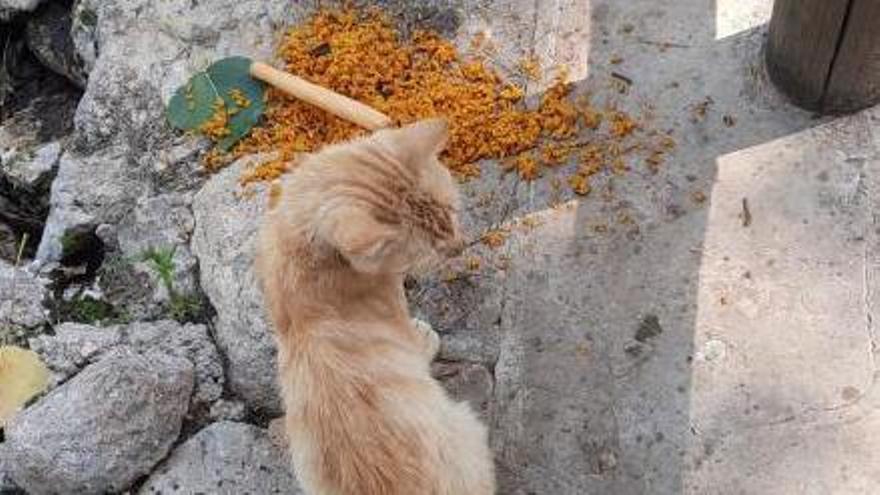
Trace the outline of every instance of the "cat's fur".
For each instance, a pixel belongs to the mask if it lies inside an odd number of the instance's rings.
[[[286,409],[285,422],[295,469],[309,495],[488,495],[495,492],[494,470],[485,428],[467,404],[454,402],[430,375],[429,366],[440,344],[431,327],[411,319],[403,290],[403,274],[439,260],[462,246],[455,210],[459,204],[455,182],[436,157],[446,142],[447,130],[444,121],[428,120],[399,129],[379,131],[363,139],[329,147],[307,158],[286,178],[279,197],[264,219],[258,245],[257,270],[278,338],[280,383]]]

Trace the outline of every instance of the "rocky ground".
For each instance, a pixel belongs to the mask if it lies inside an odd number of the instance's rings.
[[[462,257],[463,274],[413,281],[409,289],[414,313],[440,330],[444,342],[435,373],[456,396],[473,403],[490,423],[502,494],[873,493],[880,491],[880,421],[874,321],[878,269],[877,186],[880,175],[880,111],[873,109],[838,119],[816,118],[789,105],[766,81],[761,50],[771,1],[765,0],[381,1],[405,28],[432,26],[465,46],[479,31],[491,34],[501,71],[532,54],[547,66],[566,64],[576,85],[671,132],[679,146],[656,175],[639,168],[585,198],[576,199],[551,176],[528,184],[485,163],[481,177],[464,184],[467,229],[474,238],[491,226],[509,233],[499,248],[476,244]],[[72,1],[0,0],[0,343],[30,347],[53,371],[52,389],[17,415],[0,438],[0,493],[300,493],[269,425],[281,413],[274,383],[274,347],[251,270],[254,229],[266,196],[261,186],[242,196],[236,182],[248,157],[209,177],[198,162],[207,143],[171,132],[162,112],[174,89],[211,60],[233,54],[269,59],[279,30],[308,14],[313,3],[287,0],[78,0]],[[539,97],[547,81],[529,85],[529,96]]]

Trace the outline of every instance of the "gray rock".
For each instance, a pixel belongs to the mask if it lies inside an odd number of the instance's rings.
[[[57,494],[60,489],[69,494],[117,492],[126,488],[139,477],[149,473],[156,464],[167,455],[179,433],[193,385],[193,366],[188,360],[155,352],[143,356],[119,351],[92,365],[69,381],[15,417],[7,429],[5,442],[10,454],[10,473],[13,480],[30,494]]]
[[[21,239],[20,234],[17,232],[9,225],[3,222],[0,222],[0,260],[14,260],[17,258],[20,247]]]
[[[212,405],[208,416],[215,421],[241,421],[245,420],[246,408],[243,402],[224,399],[220,399]]]
[[[43,0],[0,0],[0,21],[6,21],[18,14],[34,11]]]
[[[13,35],[11,38],[4,35],[4,63],[0,71],[0,103],[4,103],[4,114],[0,126],[0,153],[5,155],[12,150],[18,152],[31,151],[34,147],[66,135],[73,129],[72,120],[81,92],[72,86],[63,78],[50,71],[34,60],[24,38]]]
[[[59,261],[64,253],[64,240],[72,235],[93,231],[101,223],[117,224],[133,207],[136,199],[148,191],[148,185],[129,160],[126,147],[114,145],[87,157],[67,151],[60,159],[57,176],[52,185],[50,198],[51,208],[36,257],[40,263]]]
[[[138,492],[142,495],[177,493],[246,494],[303,494],[295,478],[286,453],[273,445],[266,431],[251,425],[229,422],[219,422],[207,427],[176,449],[165,463],[154,472]]]
[[[156,2],[145,0],[78,0],[72,10],[71,37],[78,57],[88,75],[88,85],[74,116],[77,153],[64,153],[51,196],[51,210],[37,256],[38,262],[45,263],[61,259],[64,234],[90,232],[102,224],[117,225],[130,215],[136,204],[154,212],[147,198],[176,187],[199,185],[189,178],[174,177],[167,166],[160,171],[155,164],[174,161],[173,147],[179,144],[167,125],[164,106],[175,90],[193,74],[214,59],[233,54],[268,59],[275,41],[271,33],[301,16],[306,6],[279,0],[264,2],[240,2],[232,0],[195,4],[187,0]],[[192,279],[192,257],[180,249],[178,253],[182,277]],[[177,235],[174,230],[162,236]]]
[[[504,282],[503,274],[488,265],[493,255],[480,253],[481,267],[478,273],[460,267],[462,260],[454,260],[452,271],[459,275],[452,280],[443,280],[441,273],[417,282],[408,291],[408,300],[415,316],[430,323],[441,337],[440,358],[451,361],[462,361],[480,363],[490,366],[497,360],[500,342],[499,325],[503,308]],[[480,247],[469,250],[476,253]]]
[[[187,0],[156,2],[146,0],[78,0],[73,7],[70,36],[84,72],[88,73],[88,85],[76,111],[74,141],[76,151],[63,154],[51,193],[51,207],[36,258],[41,265],[61,260],[66,238],[100,232],[101,241],[118,243],[119,251],[108,251],[108,260],[119,262],[104,281],[117,280],[131,290],[101,284],[109,302],[124,308],[134,318],[154,318],[161,315],[157,303],[167,300],[167,291],[146,265],[133,263],[148,246],[175,248],[175,289],[184,293],[197,291],[195,257],[188,251],[188,197],[175,194],[190,191],[202,184],[197,169],[199,140],[188,140],[197,146],[190,146],[172,133],[165,118],[165,104],[179,85],[216,58],[234,54],[266,59],[271,55],[275,39],[271,34],[301,16],[306,6],[279,0],[267,2],[239,2],[232,0],[195,4]],[[166,224],[163,216],[171,215],[176,221]],[[175,196],[163,196],[173,190]]]
[[[195,380],[191,402],[190,411],[206,410],[222,395],[224,379],[222,364],[219,355],[208,334],[205,325],[181,324],[168,320],[154,322],[138,322],[127,325],[118,325],[98,328],[93,326],[73,323],[64,323],[55,327],[55,335],[44,335],[30,340],[30,348],[39,354],[53,374],[53,380],[55,384],[64,382],[87,365],[101,360],[105,355],[124,347],[138,353],[159,352],[189,360],[194,369]]]
[[[70,36],[71,22],[71,11],[59,3],[49,2],[39,9],[28,20],[25,33],[28,46],[41,63],[53,71],[65,77],[80,88],[85,88],[86,82],[86,75],[74,51],[74,46]]]
[[[9,464],[8,455],[5,448],[3,448],[3,444],[0,444],[0,494],[11,494],[16,493],[18,489],[11,477],[9,473]]]
[[[13,148],[4,153],[0,154],[0,175],[10,181],[16,189],[24,189],[28,194],[47,192],[49,183],[57,165],[62,152],[61,143],[57,141],[52,141],[29,152],[19,152]]]
[[[161,150],[155,154],[151,169],[157,188],[164,191],[181,191],[185,192],[198,190],[202,186],[209,176],[202,165],[201,156],[212,147],[211,141],[205,138],[193,139],[193,135],[182,135],[166,148]]]
[[[212,177],[194,199],[193,204],[196,226],[191,248],[199,260],[202,289],[217,310],[215,334],[218,345],[228,360],[228,377],[231,389],[247,401],[249,406],[275,412],[281,411],[275,384],[275,344],[271,328],[267,321],[262,298],[253,273],[253,261],[255,236],[261,213],[266,202],[265,186],[256,186],[252,194],[239,195],[238,177],[250,160],[242,159]]]
[[[22,258],[32,259],[48,210],[48,190],[57,160],[57,146],[50,144],[67,136],[73,128],[73,116],[80,93],[60,77],[37,63],[26,46],[24,40],[14,35],[3,39],[3,62],[0,66],[0,106],[3,110],[0,119],[0,259],[11,260],[18,259],[20,241],[28,234]]]
[[[46,297],[47,293],[44,281],[24,269],[11,266],[0,262],[0,324],[6,324],[30,327],[41,325],[46,321],[46,313],[41,301]]]
[[[158,304],[155,296],[158,291],[156,275],[137,268],[137,259],[123,256],[118,250],[108,249],[108,245],[104,243],[105,257],[97,273],[95,285],[103,300],[110,304],[127,321],[141,320],[148,321],[169,318],[181,321],[194,321],[186,318],[180,318],[170,310],[170,305]],[[113,230],[112,238],[115,243],[116,225],[102,224],[96,230],[95,234],[103,242],[110,237],[107,231]],[[72,321],[82,321],[77,319],[68,318]]]
[[[197,287],[196,273],[197,269],[197,261],[189,250],[189,240],[194,228],[194,219],[190,209],[190,196],[185,194],[171,193],[155,196],[142,197],[138,200],[134,208],[117,226],[116,239],[121,255],[135,262],[135,269],[150,276],[154,290],[153,299],[157,301],[168,301],[169,294],[155,267],[142,259],[148,250],[169,250],[173,252],[174,269],[171,280],[173,290],[180,294],[191,294]]]
[[[242,55],[263,60],[271,55],[276,30],[300,17],[307,7],[303,4],[277,0],[262,2],[243,2],[232,0],[194,3],[187,0],[156,2],[148,0],[80,0],[73,9],[71,34],[77,53],[89,75],[89,84],[76,115],[77,129],[91,146],[107,141],[130,141],[139,151],[147,152],[166,129],[163,105],[178,87],[213,60],[231,55]]]
[[[74,47],[75,53],[81,65],[83,72],[87,75],[92,71],[98,56],[98,40],[97,25],[98,21],[97,14],[90,5],[82,0],[75,0],[71,9],[71,17],[70,38]]]
[[[491,417],[491,404],[494,385],[492,376],[486,367],[479,364],[441,361],[432,364],[431,368],[433,376],[442,382],[447,391],[457,400],[468,402],[474,410],[480,413],[484,420]]]
[[[35,93],[39,91],[29,86],[26,90],[14,88],[16,96],[4,109],[4,115],[0,124],[0,258],[11,260],[17,259],[20,243],[25,233],[29,237],[22,255],[28,260],[32,257],[49,208],[49,186],[56,170],[61,147],[57,134],[67,133],[68,115],[72,116],[71,102],[62,94],[53,93],[49,84],[33,76],[32,86],[45,87],[44,94],[30,95],[31,99],[22,107],[18,97],[26,92]],[[54,116],[54,120],[48,117],[49,112]],[[27,100],[29,95],[23,95],[23,99]]]
[[[66,381],[85,367],[97,361],[109,351],[123,345],[121,328],[117,326],[102,328],[76,323],[62,323],[55,328],[55,334],[40,336],[30,340],[29,345],[34,352],[38,353],[53,375],[52,386],[56,386]]]
[[[41,302],[49,295],[44,280],[21,268],[17,268],[0,261],[0,345],[9,344],[21,344],[25,342],[28,335],[34,332],[47,321],[47,313]]]

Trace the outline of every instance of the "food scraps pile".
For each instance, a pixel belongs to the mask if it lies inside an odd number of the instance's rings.
[[[568,186],[579,195],[590,194],[592,176],[606,169],[621,175],[637,163],[654,172],[675,143],[667,134],[646,131],[628,114],[613,108],[594,109],[587,97],[574,97],[564,69],[558,70],[552,85],[533,105],[526,102],[524,84],[541,76],[536,59],[521,60],[518,68],[521,84],[507,81],[485,60],[484,37],[476,37],[467,56],[462,55],[452,43],[433,33],[417,32],[405,40],[385,15],[378,10],[362,11],[348,9],[320,11],[285,34],[277,53],[287,71],[365,103],[389,115],[398,125],[440,115],[450,121],[450,139],[442,161],[460,178],[479,176],[481,161],[493,158],[528,182],[541,176],[543,171],[577,160],[578,166],[567,178]],[[233,158],[247,154],[273,152],[275,159],[247,171],[241,179],[241,184],[274,179],[286,171],[298,153],[316,150],[324,145],[349,139],[364,131],[350,123],[270,88],[263,121],[228,154],[210,153],[206,160],[207,168],[218,168]],[[640,133],[645,136],[637,141],[634,136]]]

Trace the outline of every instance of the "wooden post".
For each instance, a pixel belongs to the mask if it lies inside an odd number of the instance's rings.
[[[822,113],[839,113],[855,111],[880,102],[880,0],[775,0],[766,51],[768,71],[773,82],[797,104],[805,108]]]

